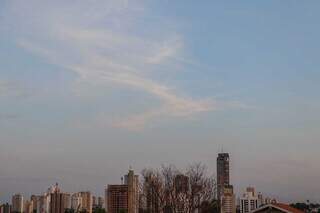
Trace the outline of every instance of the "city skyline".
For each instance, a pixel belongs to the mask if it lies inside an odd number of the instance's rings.
[[[146,180],[144,180],[144,171],[147,169],[152,169],[149,171],[158,171],[162,168],[170,168],[175,169],[178,173],[175,177],[175,181],[181,177],[187,178],[187,180],[180,182],[185,184],[178,184],[178,189],[186,188],[186,183],[184,182],[188,182],[188,177],[182,174],[187,171],[188,168],[183,169],[179,168],[172,164],[164,165],[164,164],[159,168],[144,168],[139,174],[135,173],[131,166],[129,166],[128,173],[118,179],[118,182],[110,183],[105,184],[102,188],[103,193],[101,194],[94,192],[93,193],[87,188],[83,188],[79,191],[62,190],[58,182],[54,184],[48,185],[46,189],[39,192],[35,192],[33,191],[28,194],[20,191],[13,194],[7,194],[8,200],[0,200],[0,204],[14,203],[16,199],[21,200],[18,202],[24,203],[25,198],[31,197],[30,198],[30,202],[34,196],[38,197],[40,196],[47,195],[58,192],[62,195],[68,195],[70,200],[70,204],[73,209],[73,196],[80,197],[84,194],[89,193],[92,200],[90,206],[93,206],[98,203],[95,199],[105,197],[102,202],[107,203],[107,192],[110,187],[114,187],[117,192],[117,187],[121,187],[118,189],[125,189],[129,192],[128,184],[130,179],[129,177],[136,182],[137,186],[139,181],[144,181],[149,182]],[[217,165],[221,165],[221,170],[217,170],[217,173],[212,176],[214,176],[212,180],[215,185],[216,183],[216,190],[213,194],[219,201],[219,191],[223,191],[225,187],[227,189],[230,187],[233,189],[233,185],[229,184],[231,179],[229,175],[233,169],[229,167],[230,162],[230,158],[229,153],[224,152],[222,153],[218,153],[216,160]],[[264,193],[265,199],[269,199],[269,204],[273,199],[277,202],[276,196],[279,199],[278,195],[272,195],[276,197],[271,197]],[[235,197],[240,199],[242,196],[243,188],[239,188],[239,193],[234,192]],[[255,189],[255,185],[251,183],[246,188],[246,190],[251,190],[254,194]],[[205,170],[208,170],[207,166],[199,162],[191,164],[187,167],[195,165],[204,166]],[[218,180],[220,176],[223,180],[221,185],[221,179],[219,182]],[[126,200],[127,198],[129,203],[129,196],[126,195]],[[220,175],[218,171],[224,173]],[[76,198],[74,202],[79,202]],[[260,190],[258,193],[262,195]],[[226,172],[225,167],[228,167]],[[29,201],[29,199],[26,199],[25,201]],[[211,174],[206,174],[211,176],[212,178]],[[225,165],[225,161],[227,161]],[[237,202],[235,199],[235,203]],[[285,200],[281,200],[282,202]]]
[[[58,183],[49,187],[44,194],[31,195],[30,200],[24,198],[21,193],[12,195],[12,200],[11,204],[7,202],[0,205],[0,213],[8,213],[12,212],[17,213],[33,213],[38,212],[42,213],[95,212],[130,212],[128,213],[148,212],[155,213],[176,211],[181,213],[198,211],[203,212],[237,213],[247,213],[259,211],[270,208],[280,208],[281,211],[288,212],[303,212],[296,207],[312,210],[312,212],[320,212],[318,203],[311,204],[309,200],[303,208],[299,203],[286,204],[273,198],[271,198],[260,192],[256,192],[255,187],[248,186],[243,194],[238,196],[234,194],[232,185],[230,185],[229,173],[231,168],[229,167],[230,159],[229,153],[218,153],[217,160],[217,173],[216,178],[208,177],[207,169],[205,165],[199,163],[188,166],[184,171],[178,169],[173,165],[163,166],[159,169],[151,168],[144,169],[140,175],[135,174],[133,169],[130,167],[127,174],[121,177],[121,184],[107,184],[105,187],[105,198],[98,196],[98,198],[89,191],[84,191],[72,193],[65,192],[59,187]],[[207,202],[211,203],[208,210]]]
[[[316,203],[312,203],[308,200],[304,203],[299,202],[287,204],[274,198],[270,198],[261,192],[256,192],[256,189],[252,185],[247,187],[245,193],[237,197],[233,190],[233,185],[230,184],[230,158],[229,153],[218,153],[216,162],[217,166],[217,172],[216,177],[208,176],[207,167],[201,163],[197,163],[190,165],[183,170],[177,168],[173,165],[162,165],[161,168],[145,168],[138,176],[130,166],[128,173],[121,177],[121,184],[107,184],[105,187],[105,198],[98,196],[98,198],[89,191],[84,191],[73,193],[63,192],[57,183],[49,187],[45,193],[36,195],[34,194],[30,196],[30,200],[25,198],[20,193],[12,195],[12,200],[11,204],[7,202],[0,204],[0,213],[71,213],[75,212],[100,213],[117,213],[121,212],[136,213],[140,212],[159,213],[171,212],[184,213],[192,213],[196,212],[209,213],[239,213],[262,212],[271,212],[271,209],[276,209],[286,213],[291,212],[299,213],[306,212],[320,212],[320,204]]]
[[[230,182],[233,186],[233,191],[238,194],[251,184],[271,197],[288,202],[307,200],[320,202],[320,171],[318,151],[320,147],[320,74],[319,45],[320,31],[318,27],[320,2],[315,0],[305,1],[238,1],[226,2],[206,0],[199,2],[180,0],[175,1],[113,0],[74,1],[56,0],[0,0],[0,201],[9,201],[14,193],[41,193],[49,185],[58,182],[68,191],[90,191],[103,196],[105,184],[120,182],[119,178],[130,165],[138,173],[145,168],[157,168],[163,164],[175,164],[179,169],[195,162],[205,163],[211,175],[216,175],[216,156],[222,149],[231,155]]]
[[[217,172],[216,179],[207,175],[207,167],[200,163],[190,165],[183,171],[177,168],[173,165],[162,165],[161,169],[149,168],[144,169],[140,175],[135,174],[133,169],[130,167],[127,174],[121,177],[121,184],[107,184],[105,187],[105,193],[104,202],[102,197],[98,196],[98,206],[96,200],[96,196],[89,191],[74,192],[76,193],[65,192],[60,188],[58,183],[49,187],[45,193],[36,195],[32,194],[29,199],[25,199],[22,194],[18,193],[13,195],[11,204],[6,202],[0,205],[0,213],[11,213],[4,210],[9,207],[15,213],[33,213],[37,212],[44,213],[59,213],[63,212],[76,211],[92,213],[94,208],[107,211],[109,213],[124,211],[135,213],[147,211],[154,213],[165,211],[171,211],[176,208],[177,212],[192,212],[199,210],[207,212],[206,208],[202,209],[203,203],[211,202],[218,208],[209,210],[210,212],[219,210],[223,213],[236,213],[236,209],[244,209],[242,201],[238,207],[236,196],[233,192],[233,187],[230,183],[230,169],[229,164],[230,162],[229,153],[219,153],[217,157]],[[263,201],[263,194],[259,192],[259,198],[260,204],[256,203],[255,207],[252,206],[252,210],[256,209],[265,205],[278,203],[275,199],[271,199],[267,197]],[[247,192],[252,192],[251,197],[255,196],[255,191],[254,187],[247,187]],[[139,181],[142,181],[140,186]],[[214,204],[216,202],[220,204]]]

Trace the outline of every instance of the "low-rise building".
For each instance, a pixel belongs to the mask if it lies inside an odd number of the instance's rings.
[[[290,206],[286,204],[280,203],[272,203],[264,205],[263,206],[251,212],[254,213],[305,213],[302,211],[297,209]]]

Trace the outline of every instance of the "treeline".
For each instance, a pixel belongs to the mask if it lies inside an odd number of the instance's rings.
[[[208,174],[206,166],[200,163],[196,163],[189,166],[184,171],[178,170],[174,165],[164,166],[158,169],[144,169],[142,172],[142,180],[140,192],[140,208],[142,213],[155,212],[170,212],[174,213],[178,212],[191,213],[196,211],[203,213],[207,213],[218,212],[218,203],[216,199],[216,183],[214,178]]]
[[[291,206],[302,211],[307,212],[314,212],[315,209],[317,209],[317,212],[320,213],[320,204],[316,203],[302,203],[298,202],[300,203],[293,203],[289,205]]]
[[[217,191],[215,179],[213,176],[208,174],[207,168],[204,164],[198,163],[194,163],[183,170],[179,170],[173,165],[164,165],[157,169],[149,168],[144,169],[141,173],[138,192],[139,192],[139,213],[155,213],[153,212],[174,213],[180,212],[189,213],[197,212],[202,213],[214,213],[219,212],[218,210],[219,206],[216,197],[216,191]],[[93,213],[104,213],[107,211],[102,208],[93,208]],[[64,213],[87,213],[84,211],[78,211],[71,209],[67,209]],[[129,210],[123,209],[118,213],[125,213]]]
[[[70,208],[64,210],[66,211],[63,212],[68,213],[87,213],[87,211],[85,210],[80,210],[78,211],[74,209],[68,209]],[[106,213],[105,209],[103,208],[98,207],[94,207],[93,209],[92,207],[92,213]]]

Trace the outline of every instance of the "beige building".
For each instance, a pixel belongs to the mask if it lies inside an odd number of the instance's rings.
[[[16,213],[19,213],[17,212],[22,213],[23,211],[24,205],[23,196],[20,194],[16,194],[12,196],[12,211]]]
[[[24,213],[33,213],[33,201],[31,201],[33,200],[29,201],[28,200],[24,202]]]
[[[236,211],[236,201],[235,196],[233,192],[233,186],[231,185],[227,185],[229,186],[224,186],[220,199],[220,207],[221,213],[235,213]]]
[[[125,175],[125,183],[128,187],[128,213],[138,213],[139,207],[139,192],[138,188],[139,180],[138,181],[139,176],[134,174],[134,171],[130,169],[127,175]]]
[[[30,200],[32,202],[33,208],[33,212],[37,212],[37,208],[39,201],[39,196],[33,195],[31,195]]]
[[[72,195],[71,198],[71,208],[76,212],[80,210],[81,210],[82,206],[82,200],[81,195],[80,193],[76,193]]]
[[[86,191],[84,192],[79,192],[79,193],[81,197],[81,210],[84,211],[84,210],[88,213],[92,213],[92,196],[90,191]]]

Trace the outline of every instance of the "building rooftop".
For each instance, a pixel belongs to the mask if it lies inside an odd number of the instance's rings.
[[[289,205],[282,203],[275,203],[271,204],[268,204],[261,207],[253,211],[253,213],[265,212],[263,211],[267,208],[273,208],[281,212],[288,213],[304,213],[304,212],[298,209],[294,208]]]

